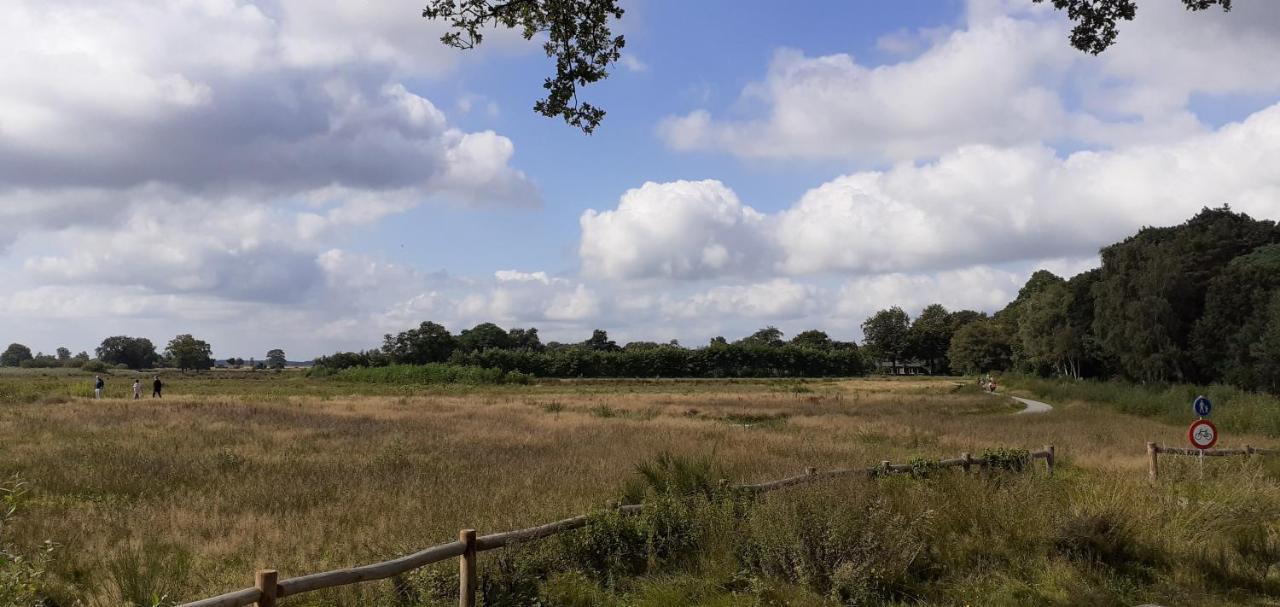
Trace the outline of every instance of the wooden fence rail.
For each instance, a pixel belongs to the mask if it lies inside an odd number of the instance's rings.
[[[1194,448],[1172,447],[1161,446],[1154,442],[1146,442],[1149,463],[1148,471],[1150,480],[1158,479],[1159,471],[1158,458],[1161,453],[1173,455],[1216,457],[1241,456],[1249,457],[1255,455],[1273,455],[1280,454],[1280,450],[1259,448],[1246,445],[1242,448],[1232,449],[1208,449],[1202,450]]]
[[[457,541],[430,547],[415,553],[378,563],[279,580],[277,571],[267,569],[256,572],[255,586],[184,604],[178,607],[276,607],[278,599],[308,592],[394,577],[409,571],[452,558],[459,558],[459,607],[474,607],[477,584],[476,554],[522,542],[532,541],[586,526],[592,515],[586,514],[530,528],[476,537],[476,530],[461,530]],[[871,478],[888,473],[910,473],[915,469],[910,464],[898,465],[883,460],[880,466],[822,471],[809,467],[804,474],[759,484],[735,485],[734,490],[762,493],[831,478],[850,476]],[[997,462],[983,458],[974,458],[964,452],[959,458],[937,461],[932,464],[938,467],[962,467],[967,473],[973,466],[986,467]],[[1047,473],[1052,476],[1055,462],[1055,446],[1049,445],[1042,450],[1029,453],[1030,459],[1045,459]],[[642,504],[611,506],[614,511],[629,515],[642,512]]]

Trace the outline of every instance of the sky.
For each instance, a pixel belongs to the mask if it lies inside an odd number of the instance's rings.
[[[553,66],[537,41],[495,30],[477,50],[459,51],[439,44],[444,25],[420,18],[423,0],[6,0],[0,7],[0,325],[0,342],[90,351],[108,335],[143,336],[161,345],[182,332],[210,341],[216,357],[251,357],[282,347],[292,360],[380,345],[382,336],[434,320],[456,332],[482,322],[538,329],[544,341],[580,342],[600,327],[618,341],[645,340],[700,345],[715,335],[736,339],[770,324],[789,334],[818,327],[837,339],[861,340],[860,323],[877,310],[898,304],[913,315],[929,303],[994,312],[1039,268],[1068,276],[1097,265],[1099,249],[1146,226],[1177,225],[1203,207],[1226,204],[1260,219],[1280,214],[1280,2],[1238,2],[1231,12],[1187,13],[1176,1],[1140,0],[1137,20],[1122,24],[1117,44],[1097,58],[1069,47],[1066,16],[1028,0],[819,1],[794,4],[760,0],[623,0],[624,56],[607,79],[580,92],[609,113],[592,136],[531,111]]]

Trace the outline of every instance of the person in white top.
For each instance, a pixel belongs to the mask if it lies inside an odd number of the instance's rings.
[[[139,379],[135,379],[133,386],[133,399],[141,399],[142,387],[141,383]]]

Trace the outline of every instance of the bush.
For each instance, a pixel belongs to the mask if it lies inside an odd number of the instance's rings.
[[[435,363],[423,365],[393,365],[382,367],[352,367],[327,375],[335,380],[370,383],[397,384],[527,384],[530,380],[529,376],[515,372],[507,372],[497,369]]]
[[[849,494],[826,487],[817,487],[792,493],[766,496],[750,513],[741,532],[739,553],[744,565],[758,574],[798,584],[845,604],[856,605],[910,598],[912,589],[928,571],[927,525],[892,510],[889,504],[866,493]]]
[[[108,371],[108,366],[100,360],[94,359],[84,363],[81,367],[82,370],[93,373],[102,373]]]

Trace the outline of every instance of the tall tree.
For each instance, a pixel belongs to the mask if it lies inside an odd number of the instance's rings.
[[[1210,282],[1205,298],[1204,310],[1193,327],[1191,340],[1193,356],[1206,381],[1221,381],[1248,388],[1261,388],[1268,382],[1268,378],[1257,376],[1254,342],[1267,329],[1270,305],[1274,294],[1280,287],[1280,244],[1262,246],[1229,262]]]
[[[1189,346],[1193,328],[1204,312],[1206,296],[1212,280],[1223,272],[1232,260],[1261,246],[1280,242],[1280,232],[1272,221],[1258,221],[1223,206],[1217,209],[1205,209],[1181,225],[1163,228],[1146,228],[1123,242],[1103,248],[1101,273],[1096,288],[1094,330],[1104,355],[1128,378],[1139,381],[1203,381],[1212,377],[1212,369],[1201,369]]]
[[[894,307],[878,311],[861,325],[864,336],[864,347],[875,360],[890,363],[894,374],[897,373],[898,365],[908,355],[910,322],[908,315],[899,307]]]
[[[0,353],[0,366],[11,367],[16,367],[20,366],[22,362],[34,359],[33,358],[32,352],[28,346],[16,343],[11,343],[3,353]]]
[[[98,359],[107,364],[116,365],[124,365],[131,369],[136,370],[154,367],[160,360],[154,345],[149,339],[124,336],[113,336],[105,339],[95,350]]]
[[[538,351],[542,351],[544,347],[539,337],[537,328],[514,328],[509,330],[510,347],[517,350]]]
[[[456,340],[446,328],[436,323],[428,321],[420,324],[418,328],[405,331],[394,336],[390,334],[385,335],[382,349],[396,364],[423,364],[447,361],[456,346]]]
[[[492,348],[499,349],[512,349],[511,335],[500,327],[492,323],[481,323],[470,329],[465,329],[457,336],[457,349],[463,352],[479,351]]]
[[[71,353],[69,349],[64,347],[60,347],[56,349],[57,361],[64,362],[70,361],[72,357]]]
[[[1276,291],[1266,309],[1267,322],[1255,341],[1250,345],[1251,365],[1254,369],[1255,387],[1265,390],[1274,394],[1280,394],[1280,291]]]
[[[272,349],[267,353],[266,358],[267,367],[273,369],[282,369],[286,367],[287,363],[287,358],[285,352],[281,349]]]
[[[953,318],[946,308],[939,304],[931,304],[924,309],[919,316],[912,321],[908,334],[908,355],[919,359],[925,362],[930,374],[948,371],[947,354],[954,329]]]
[[[175,337],[168,344],[165,351],[166,356],[174,366],[182,370],[207,370],[213,367],[213,361],[211,347],[207,342],[200,340],[189,334],[183,334]]]
[[[834,342],[825,332],[818,330],[807,330],[799,333],[792,338],[789,343],[794,346],[823,350],[828,350],[834,348]]]
[[[613,341],[609,339],[607,331],[599,329],[595,329],[590,338],[582,343],[581,346],[589,350],[596,351],[611,352],[620,350],[619,346]]]
[[[967,374],[973,374],[1010,369],[1012,350],[1011,345],[1012,337],[1009,332],[1007,324],[995,319],[983,319],[966,324],[959,328],[952,337],[948,353],[949,361],[953,368]]]
[[[783,339],[784,335],[782,331],[773,326],[768,326],[737,342],[744,345],[749,345],[775,347],[780,347],[785,344]]]

